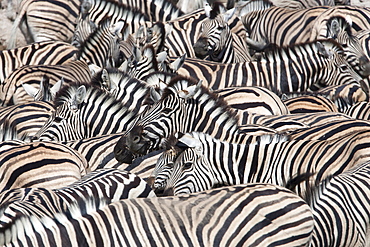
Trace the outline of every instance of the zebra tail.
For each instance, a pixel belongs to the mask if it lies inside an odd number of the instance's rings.
[[[21,22],[25,21],[27,7],[21,6],[20,9],[21,12],[19,13],[13,23],[13,25],[11,29],[9,40],[6,43],[7,50],[8,49],[13,49],[16,47],[17,33],[19,27]]]

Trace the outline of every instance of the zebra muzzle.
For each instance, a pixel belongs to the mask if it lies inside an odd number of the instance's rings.
[[[194,51],[197,58],[204,59],[208,54],[208,39],[202,37],[197,40],[197,41],[193,46]]]

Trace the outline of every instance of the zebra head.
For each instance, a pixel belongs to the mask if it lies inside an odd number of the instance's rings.
[[[358,74],[365,78],[370,75],[370,61],[361,45],[359,38],[355,35],[353,35],[351,30],[352,24],[352,20],[349,15],[344,18],[342,17],[333,17],[328,20],[327,25],[327,33],[326,37],[331,38],[337,41],[342,46],[344,50],[344,54],[347,60]]]
[[[172,163],[173,155],[168,161],[170,162],[163,166],[163,167],[156,177],[154,184],[161,185],[165,185],[163,193],[164,196],[168,196],[193,193],[210,189],[218,184],[217,179],[214,174],[210,164],[204,154],[204,150],[202,142],[196,138],[194,138],[190,135],[186,134],[179,138],[178,141],[177,146],[182,148],[183,151],[178,155],[174,163]],[[158,194],[162,191],[156,189],[156,193]]]
[[[193,47],[197,57],[203,59],[210,55],[212,61],[222,61],[226,49],[229,49],[230,44],[231,46],[232,38],[230,28],[227,22],[232,17],[234,13],[234,9],[231,9],[225,12],[224,7],[221,7],[213,9],[207,19],[202,22],[201,27],[201,31],[197,41],[196,42]],[[221,13],[215,16],[214,11],[218,8]],[[221,4],[216,6],[222,6]]]
[[[345,58],[343,48],[340,44],[330,38],[329,40],[324,40],[316,41],[315,46],[316,51],[319,57],[318,58],[326,64],[321,72],[321,77],[317,80],[316,84],[311,86],[311,90],[316,90],[323,87],[335,85],[338,85],[356,82],[358,83],[362,83],[362,78],[356,73],[352,67]],[[364,88],[365,91],[368,91],[368,88]]]

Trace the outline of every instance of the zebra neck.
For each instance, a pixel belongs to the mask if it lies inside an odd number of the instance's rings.
[[[198,112],[193,120],[193,125],[195,126],[192,131],[198,131],[207,133],[214,137],[218,139],[227,141],[232,140],[238,135],[239,128],[236,117],[232,115],[232,114],[226,104],[225,105],[211,98],[211,96],[203,92],[201,92],[196,99],[199,103],[197,108]]]

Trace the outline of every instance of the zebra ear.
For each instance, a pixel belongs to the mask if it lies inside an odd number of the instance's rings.
[[[121,33],[123,29],[126,25],[125,26],[126,22],[122,19],[121,19],[119,20],[115,23],[116,24],[111,25],[110,29],[111,33],[115,34],[116,35],[121,39],[122,39],[122,33]]]
[[[171,24],[166,23],[164,27],[165,29],[165,38],[167,38],[170,33],[171,33],[173,29],[173,25]]]
[[[336,38],[336,37],[340,31],[340,27],[339,22],[337,18],[335,18],[331,21],[330,28],[331,32],[333,35],[333,36],[329,38]]]
[[[56,93],[61,89],[64,83],[64,79],[62,76],[61,80],[57,81],[50,89],[50,91],[52,98],[55,98]]]
[[[36,88],[31,85],[27,84],[22,82],[22,86],[28,95],[29,95],[34,98],[35,98],[36,94],[38,93],[39,89]]]
[[[204,7],[205,13],[208,18],[210,18],[211,13],[212,9],[210,5],[207,1],[204,1]]]
[[[183,55],[174,60],[175,61],[169,64],[169,68],[174,72],[175,72],[179,69],[181,68],[185,61],[186,57],[186,53],[183,54]]]
[[[161,63],[165,61],[167,57],[167,52],[165,51],[158,53],[157,54],[156,58],[158,63]]]
[[[325,45],[318,41],[317,43],[318,53],[326,58],[332,59],[334,55],[333,51],[332,51],[325,46]]]
[[[98,66],[92,63],[91,62],[88,66],[89,70],[90,70],[91,76],[93,76],[100,71],[101,71],[101,68]]]
[[[202,83],[202,80],[198,80],[200,81],[195,85],[189,86],[188,88],[181,90],[178,91],[178,94],[180,98],[187,99],[191,98],[198,92],[201,87]]]
[[[76,95],[75,93],[74,99],[72,103],[72,109],[77,109],[79,104],[81,104],[84,100],[86,96],[86,87],[83,85],[81,86],[76,90]]]
[[[234,14],[235,12],[235,8],[231,8],[233,9],[230,9],[224,13],[223,14],[223,20],[226,22],[228,22]]]
[[[118,70],[124,73],[127,73],[128,69],[128,62],[126,59],[118,68]]]
[[[117,88],[117,86],[114,81],[112,81],[106,69],[103,69],[101,77],[102,78],[103,86],[109,90],[107,91],[111,91]]]
[[[199,151],[201,150],[201,142],[197,139],[188,134],[186,134],[178,133],[177,136],[181,136],[182,137],[178,138],[178,142],[177,142],[176,146],[184,148],[194,148]]]

